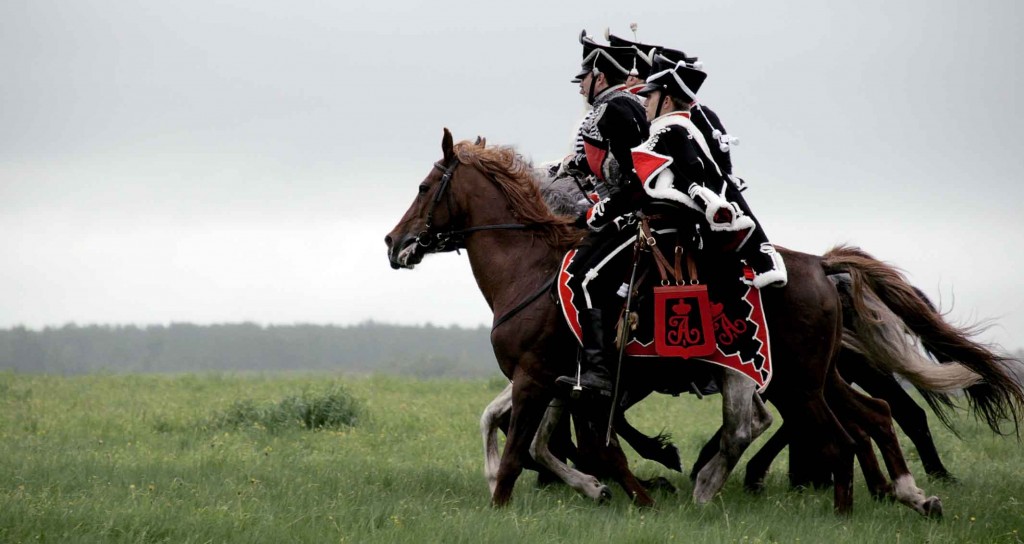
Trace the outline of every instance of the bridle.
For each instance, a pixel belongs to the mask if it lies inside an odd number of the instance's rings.
[[[488,230],[524,230],[531,227],[525,224],[501,224],[477,226],[460,229],[450,229],[445,230],[435,229],[433,223],[434,213],[439,202],[447,195],[446,204],[450,218],[452,214],[452,199],[449,187],[456,168],[460,163],[458,157],[453,156],[448,165],[443,165],[441,161],[434,163],[434,167],[443,173],[428,211],[424,228],[416,237],[416,241],[422,249],[434,252],[457,251],[461,248],[465,248],[465,236],[471,233]]]
[[[455,170],[460,163],[458,156],[453,156],[449,165],[443,165],[441,161],[434,163],[434,167],[442,172],[442,176],[432,200],[423,230],[416,238],[416,242],[425,250],[433,252],[457,251],[461,248],[465,248],[465,236],[474,232],[489,230],[524,230],[530,228],[528,224],[500,224],[477,226],[463,229],[435,230],[433,223],[434,212],[439,202],[448,194],[446,201],[449,218],[452,214],[451,194],[448,190]],[[496,318],[492,326],[492,331],[510,319],[550,290],[557,277],[557,272],[538,290],[503,315]]]

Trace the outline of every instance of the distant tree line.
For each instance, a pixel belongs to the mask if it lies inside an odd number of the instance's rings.
[[[419,377],[490,377],[500,374],[489,341],[489,331],[486,327],[474,328],[390,325],[367,322],[352,326],[289,325],[262,326],[250,323],[201,326],[190,324],[136,326],[70,325],[34,330],[24,328],[0,329],[0,369],[37,373],[74,374],[97,372],[167,373],[217,371],[340,371],[354,373],[382,373],[412,375]]]

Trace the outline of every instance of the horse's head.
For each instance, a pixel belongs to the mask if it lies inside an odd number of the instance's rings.
[[[531,166],[513,148],[505,146],[488,147],[481,137],[474,144],[467,141],[454,144],[451,133],[445,128],[442,143],[443,155],[420,184],[418,194],[400,221],[385,238],[392,268],[413,268],[426,254],[453,250],[467,246],[469,236],[482,231],[527,232],[532,236],[502,238],[502,246],[507,249],[513,244],[530,244],[538,236],[552,247],[563,249],[578,241],[579,233],[572,226],[573,218],[553,215],[541,194]]]
[[[408,209],[395,227],[386,235],[385,240],[388,247],[388,258],[393,269],[412,268],[428,253],[453,250],[457,245],[445,235],[452,231],[454,218],[458,216],[458,205],[450,187],[459,161],[454,151],[453,139],[449,130],[445,127],[442,142],[443,157],[431,170],[419,185],[417,195]]]

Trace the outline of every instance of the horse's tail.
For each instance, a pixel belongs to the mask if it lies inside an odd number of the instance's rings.
[[[823,265],[827,273],[847,273],[851,279],[851,310],[855,318],[855,339],[844,334],[844,341],[850,341],[852,347],[884,370],[898,374],[923,391],[933,409],[938,408],[936,401],[943,404],[942,397],[929,396],[928,392],[939,394],[964,389],[973,412],[997,433],[1002,434],[1001,423],[1010,419],[1019,437],[1020,416],[1024,410],[1024,386],[1011,377],[1010,370],[1013,359],[996,354],[990,348],[970,339],[980,331],[976,328],[961,328],[946,322],[922,293],[910,284],[898,269],[874,258],[859,248],[838,245],[823,256]],[[924,348],[945,364],[936,365],[928,360],[910,345],[904,333],[908,330],[917,336]],[[948,426],[948,417],[941,408],[935,411]]]

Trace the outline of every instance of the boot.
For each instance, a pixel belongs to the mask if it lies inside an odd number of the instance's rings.
[[[784,261],[771,244],[766,241],[757,246],[752,246],[744,256],[747,263],[753,271],[753,277],[740,278],[747,284],[762,289],[768,287],[783,287],[787,284],[788,276]]]
[[[608,333],[603,326],[601,309],[589,309],[580,314],[580,323],[582,330],[583,355],[578,385],[586,392],[608,397],[612,396],[613,380],[610,370],[611,359],[605,349],[612,342],[606,342],[614,335]],[[556,383],[573,387],[575,398],[577,382],[576,376],[562,376],[556,379]]]

